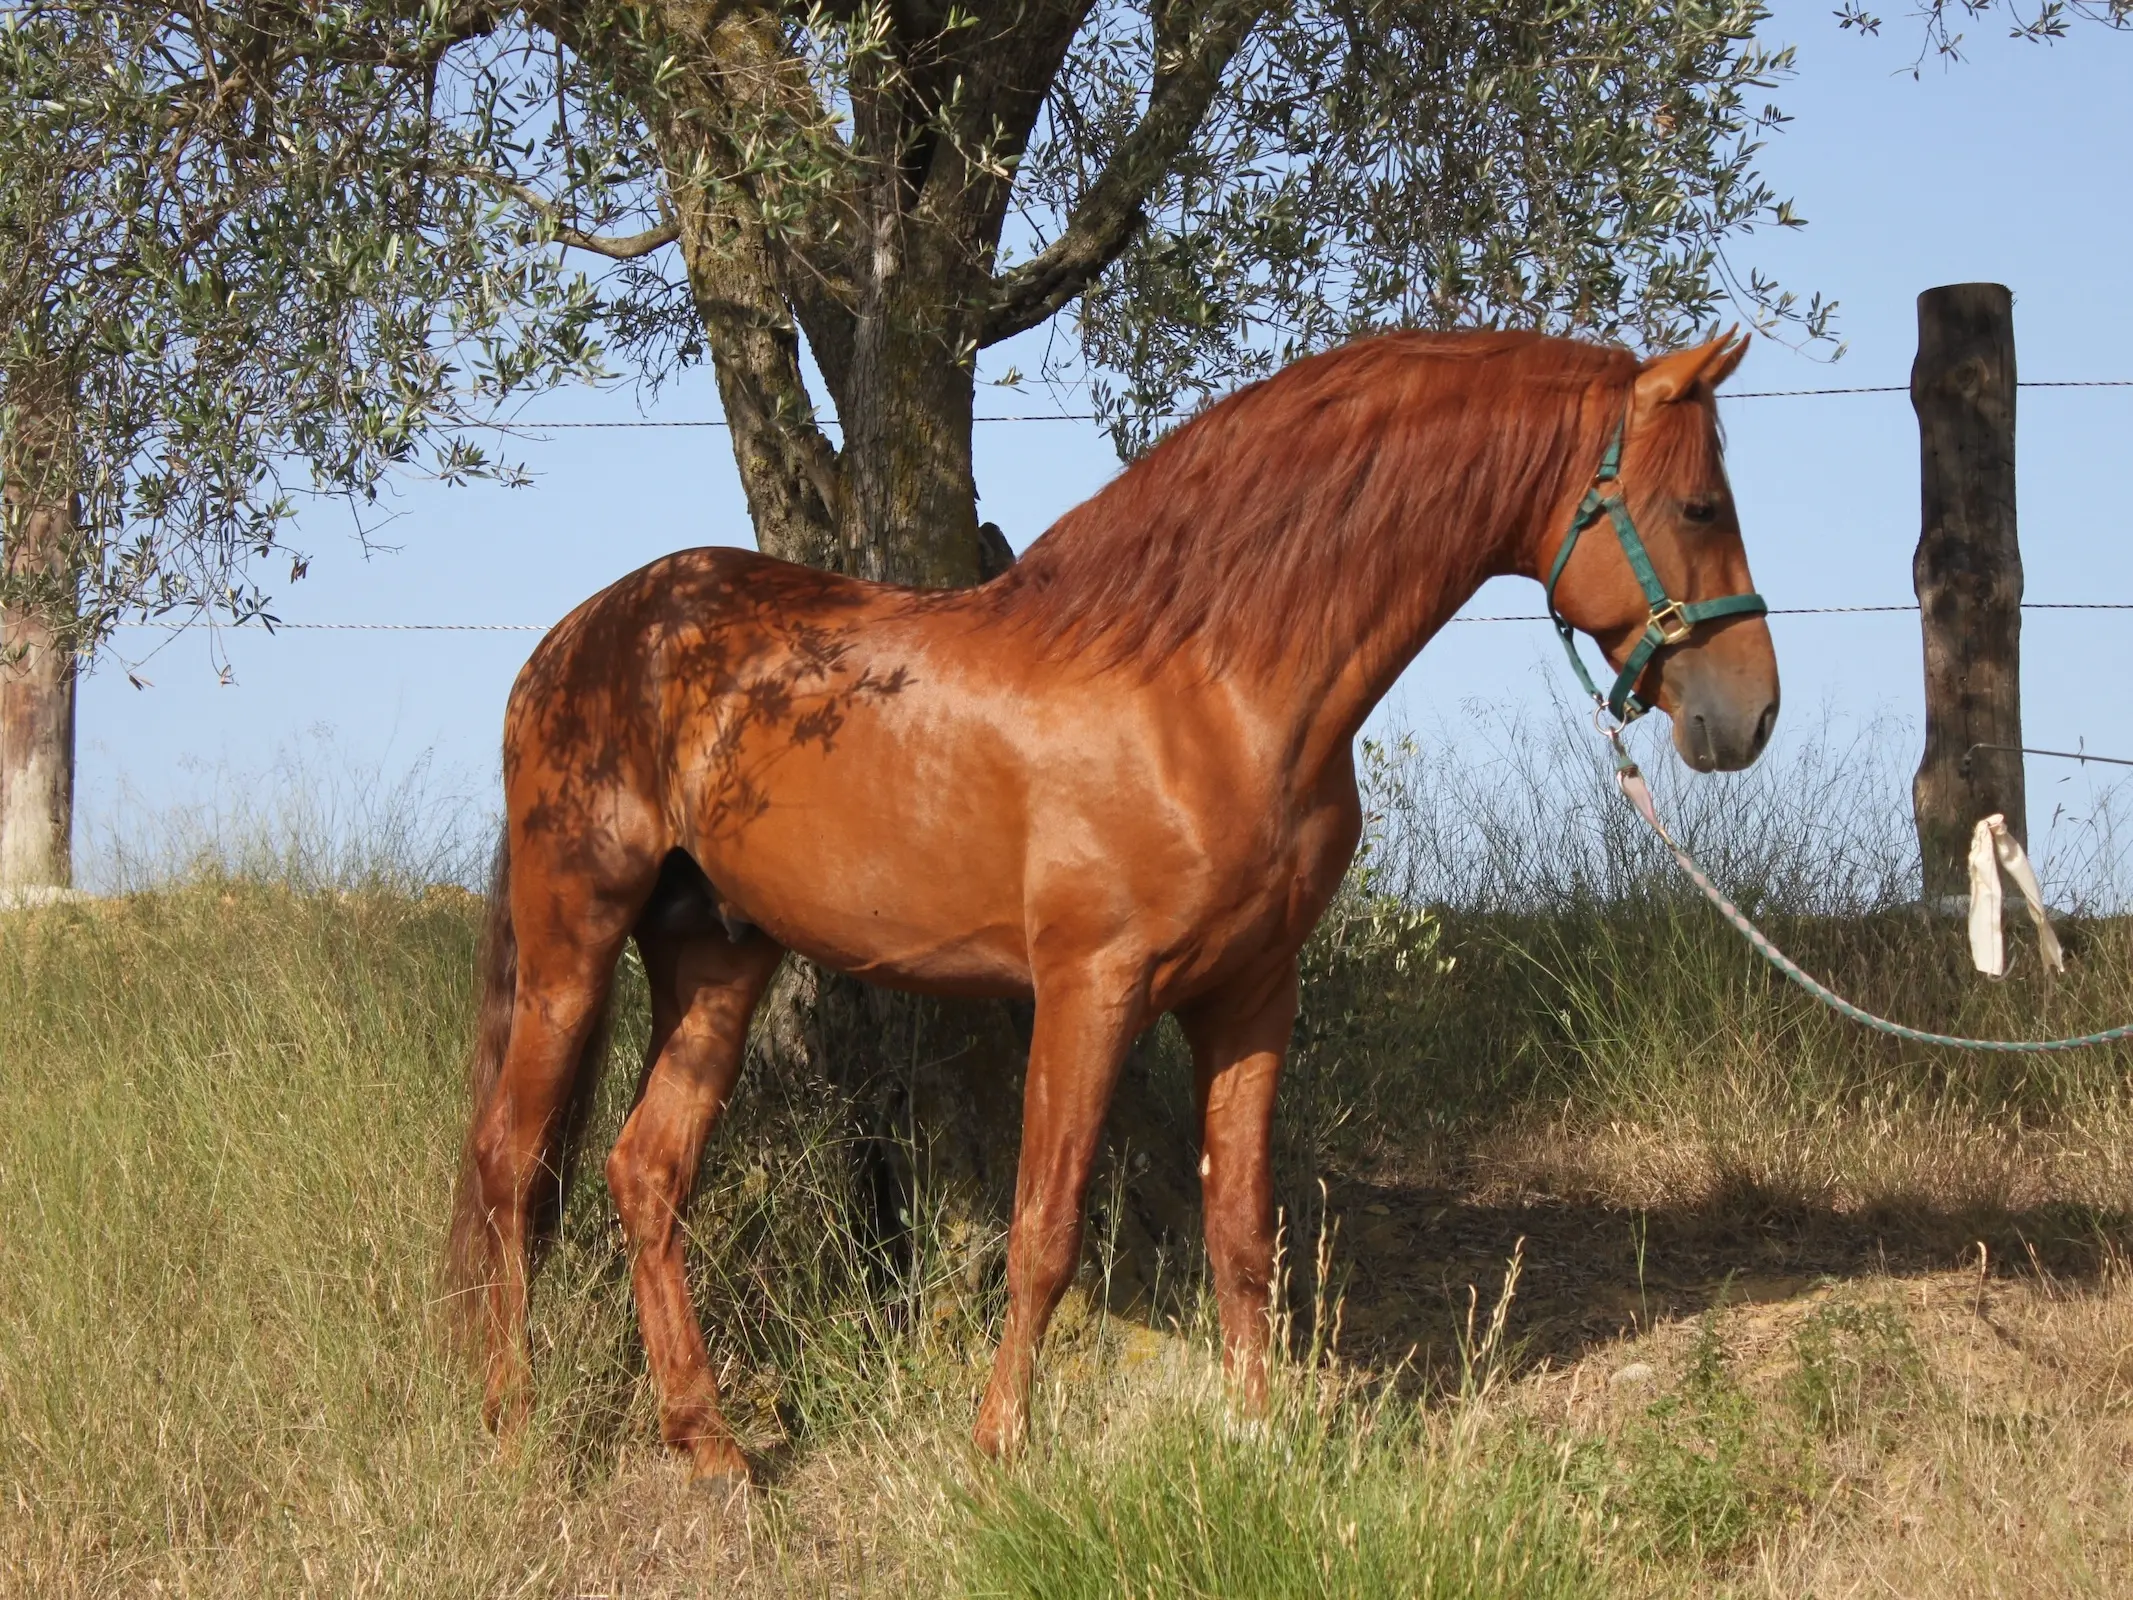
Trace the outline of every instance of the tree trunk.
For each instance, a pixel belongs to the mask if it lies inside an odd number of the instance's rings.
[[[1951,908],[1967,891],[1967,852],[1978,819],[1998,811],[2026,845],[2026,815],[2019,678],[2022,569],[2017,537],[2015,469],[2016,363],[2010,290],[1997,284],[1961,284],[1927,290],[1918,299],[1920,342],[1911,382],[1922,446],[1922,531],[1914,561],[1914,582],[1921,609],[1926,715],[1924,754],[1913,785],[1926,905]]]
[[[714,371],[759,549],[781,559],[832,570],[844,566],[837,543],[848,497],[835,450],[816,423],[804,383],[797,330],[771,278],[771,264],[759,230],[730,209],[713,207],[699,191],[684,189],[677,198],[682,224],[681,248],[697,311],[714,354]]]
[[[671,55],[683,70],[641,96],[660,145],[694,303],[704,327],[760,549],[771,555],[875,581],[942,589],[985,581],[1013,560],[1005,538],[979,521],[972,455],[975,355],[1007,187],[997,163],[971,163],[971,152],[1004,133],[1006,156],[1018,152],[1086,5],[1054,5],[1038,30],[1024,14],[988,42],[960,39],[984,60],[871,61],[853,88],[847,189],[784,195],[747,153],[757,137],[791,138],[813,93],[766,21],[734,15],[666,13],[690,41]],[[764,1001],[758,1038],[779,1070],[825,1081],[853,1108],[861,1229],[908,1264],[924,1254],[940,1291],[967,1304],[1000,1254],[1017,1160],[1030,1013],[1027,1005],[924,999],[882,990],[791,960]],[[1144,1227],[1131,1180],[1163,1190],[1165,1219],[1192,1190],[1193,1157],[1170,1117],[1140,1106],[1148,1074],[1130,1069],[1121,1090],[1136,1157],[1117,1185],[1128,1205],[1110,1226],[1128,1258],[1169,1229]],[[803,331],[844,433],[840,449],[818,428],[799,347]],[[754,210],[791,211],[786,202],[823,209],[810,245],[796,248],[790,214],[774,234]],[[960,138],[943,137],[932,107],[959,82],[971,124]],[[692,176],[746,170],[759,195]],[[599,51],[608,41],[587,34],[572,48]]]
[[[915,220],[888,216],[879,219],[863,314],[856,321],[844,455],[849,487],[847,539],[856,576],[929,588],[957,587],[983,581],[986,564],[979,528],[972,444],[975,388],[973,362],[957,307],[962,278],[954,242],[932,237],[934,230]]]
[[[0,574],[0,819],[0,893],[70,886],[75,716],[74,596],[71,561],[77,512],[64,452],[54,423],[11,395],[8,437],[0,447]]]

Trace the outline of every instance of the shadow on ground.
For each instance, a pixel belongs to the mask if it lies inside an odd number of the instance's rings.
[[[1462,1340],[1486,1325],[1514,1253],[1522,1263],[1507,1327],[1513,1369],[1561,1367],[1656,1324],[1724,1305],[1767,1304],[1800,1298],[1831,1282],[1867,1276],[1919,1277],[1958,1271],[2077,1284],[2093,1280],[2133,1254],[2133,1217],[2067,1204],[2018,1211],[1952,1212],[1920,1205],[1843,1211],[1744,1186],[1719,1192],[1693,1206],[1637,1211],[1597,1202],[1544,1197],[1486,1201],[1451,1187],[1334,1178],[1326,1191],[1331,1286],[1339,1309],[1338,1351],[1350,1364],[1384,1372],[1404,1368],[1426,1393],[1459,1383]],[[1126,1260],[1112,1268],[1113,1309],[1159,1326],[1181,1316],[1184,1303],[1173,1293],[1150,1299],[1143,1286],[1164,1276]],[[1306,1264],[1290,1294],[1297,1327],[1307,1327],[1313,1297]]]
[[[1917,1276],[1979,1266],[1994,1274],[2081,1281],[2099,1276],[2133,1239],[2133,1219],[2068,1205],[1976,1216],[1907,1208],[1844,1212],[1749,1190],[1721,1193],[1692,1208],[1634,1212],[1596,1204],[1542,1199],[1482,1204],[1448,1190],[1345,1182],[1331,1186],[1328,1208],[1337,1222],[1334,1281],[1344,1290],[1341,1348],[1351,1360],[1381,1368],[1411,1358],[1427,1382],[1455,1381],[1470,1303],[1484,1324],[1514,1251],[1523,1264],[1508,1326],[1521,1366],[1567,1363],[1656,1321],[1697,1314],[1717,1304],[1767,1303],[1795,1298],[1830,1280],[1870,1275]]]

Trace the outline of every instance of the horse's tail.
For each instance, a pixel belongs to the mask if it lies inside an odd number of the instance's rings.
[[[510,906],[510,853],[507,827],[497,845],[477,961],[480,990],[476,1037],[468,1065],[469,1119],[455,1190],[444,1268],[445,1285],[459,1330],[468,1334],[480,1324],[480,1291],[491,1275],[490,1227],[475,1155],[475,1141],[501,1073],[510,1038],[517,983],[518,947]]]

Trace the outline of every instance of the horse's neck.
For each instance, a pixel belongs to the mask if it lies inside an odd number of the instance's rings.
[[[1418,654],[1488,578],[1524,570],[1524,529],[1513,528],[1476,529],[1466,538],[1434,538],[1426,530],[1410,530],[1404,540],[1412,558],[1404,563],[1382,602],[1357,616],[1346,637],[1325,636],[1323,649],[1315,655],[1317,678],[1295,702],[1298,723],[1292,748],[1304,750],[1309,766],[1333,759],[1350,746],[1367,718]]]

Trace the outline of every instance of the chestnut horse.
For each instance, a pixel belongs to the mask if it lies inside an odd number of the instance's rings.
[[[460,1286],[484,1292],[489,1422],[510,1432],[531,1405],[527,1317],[531,1215],[560,1171],[572,1102],[625,940],[636,938],[652,989],[653,1039],[641,1095],[608,1160],[664,1434],[704,1476],[745,1476],[685,1283],[681,1224],[707,1135],[736,1083],[753,1008],[786,950],[865,979],[932,994],[1034,998],[1003,1328],[975,1439],[995,1455],[1020,1442],[1037,1346],[1078,1258],[1085,1191],[1112,1087],[1132,1041],[1164,1012],[1177,1013],[1196,1063],[1206,1243],[1229,1368],[1248,1406],[1263,1400],[1274,1230],[1268,1144],[1277,1082],[1297,1005],[1297,954],[1348,867],[1362,827],[1351,746],[1365,718],[1415,654],[1490,576],[1554,576],[1553,605],[1618,665],[1664,634],[1634,687],[1670,715],[1679,754],[1697,770],[1741,768],[1763,748],[1778,704],[1774,651],[1758,615],[1670,626],[1586,497],[1604,455],[1665,595],[1688,604],[1750,588],[1712,397],[1746,347],[1730,338],[1641,362],[1625,350],[1523,333],[1387,334],[1303,361],[1208,408],[1055,525],[1007,573],[978,588],[934,593],[869,584],[727,548],[689,550],[655,562],[589,599],[545,637],[517,679],[504,723],[505,826],[453,1255]],[[1573,521],[1588,532],[1553,574]]]

